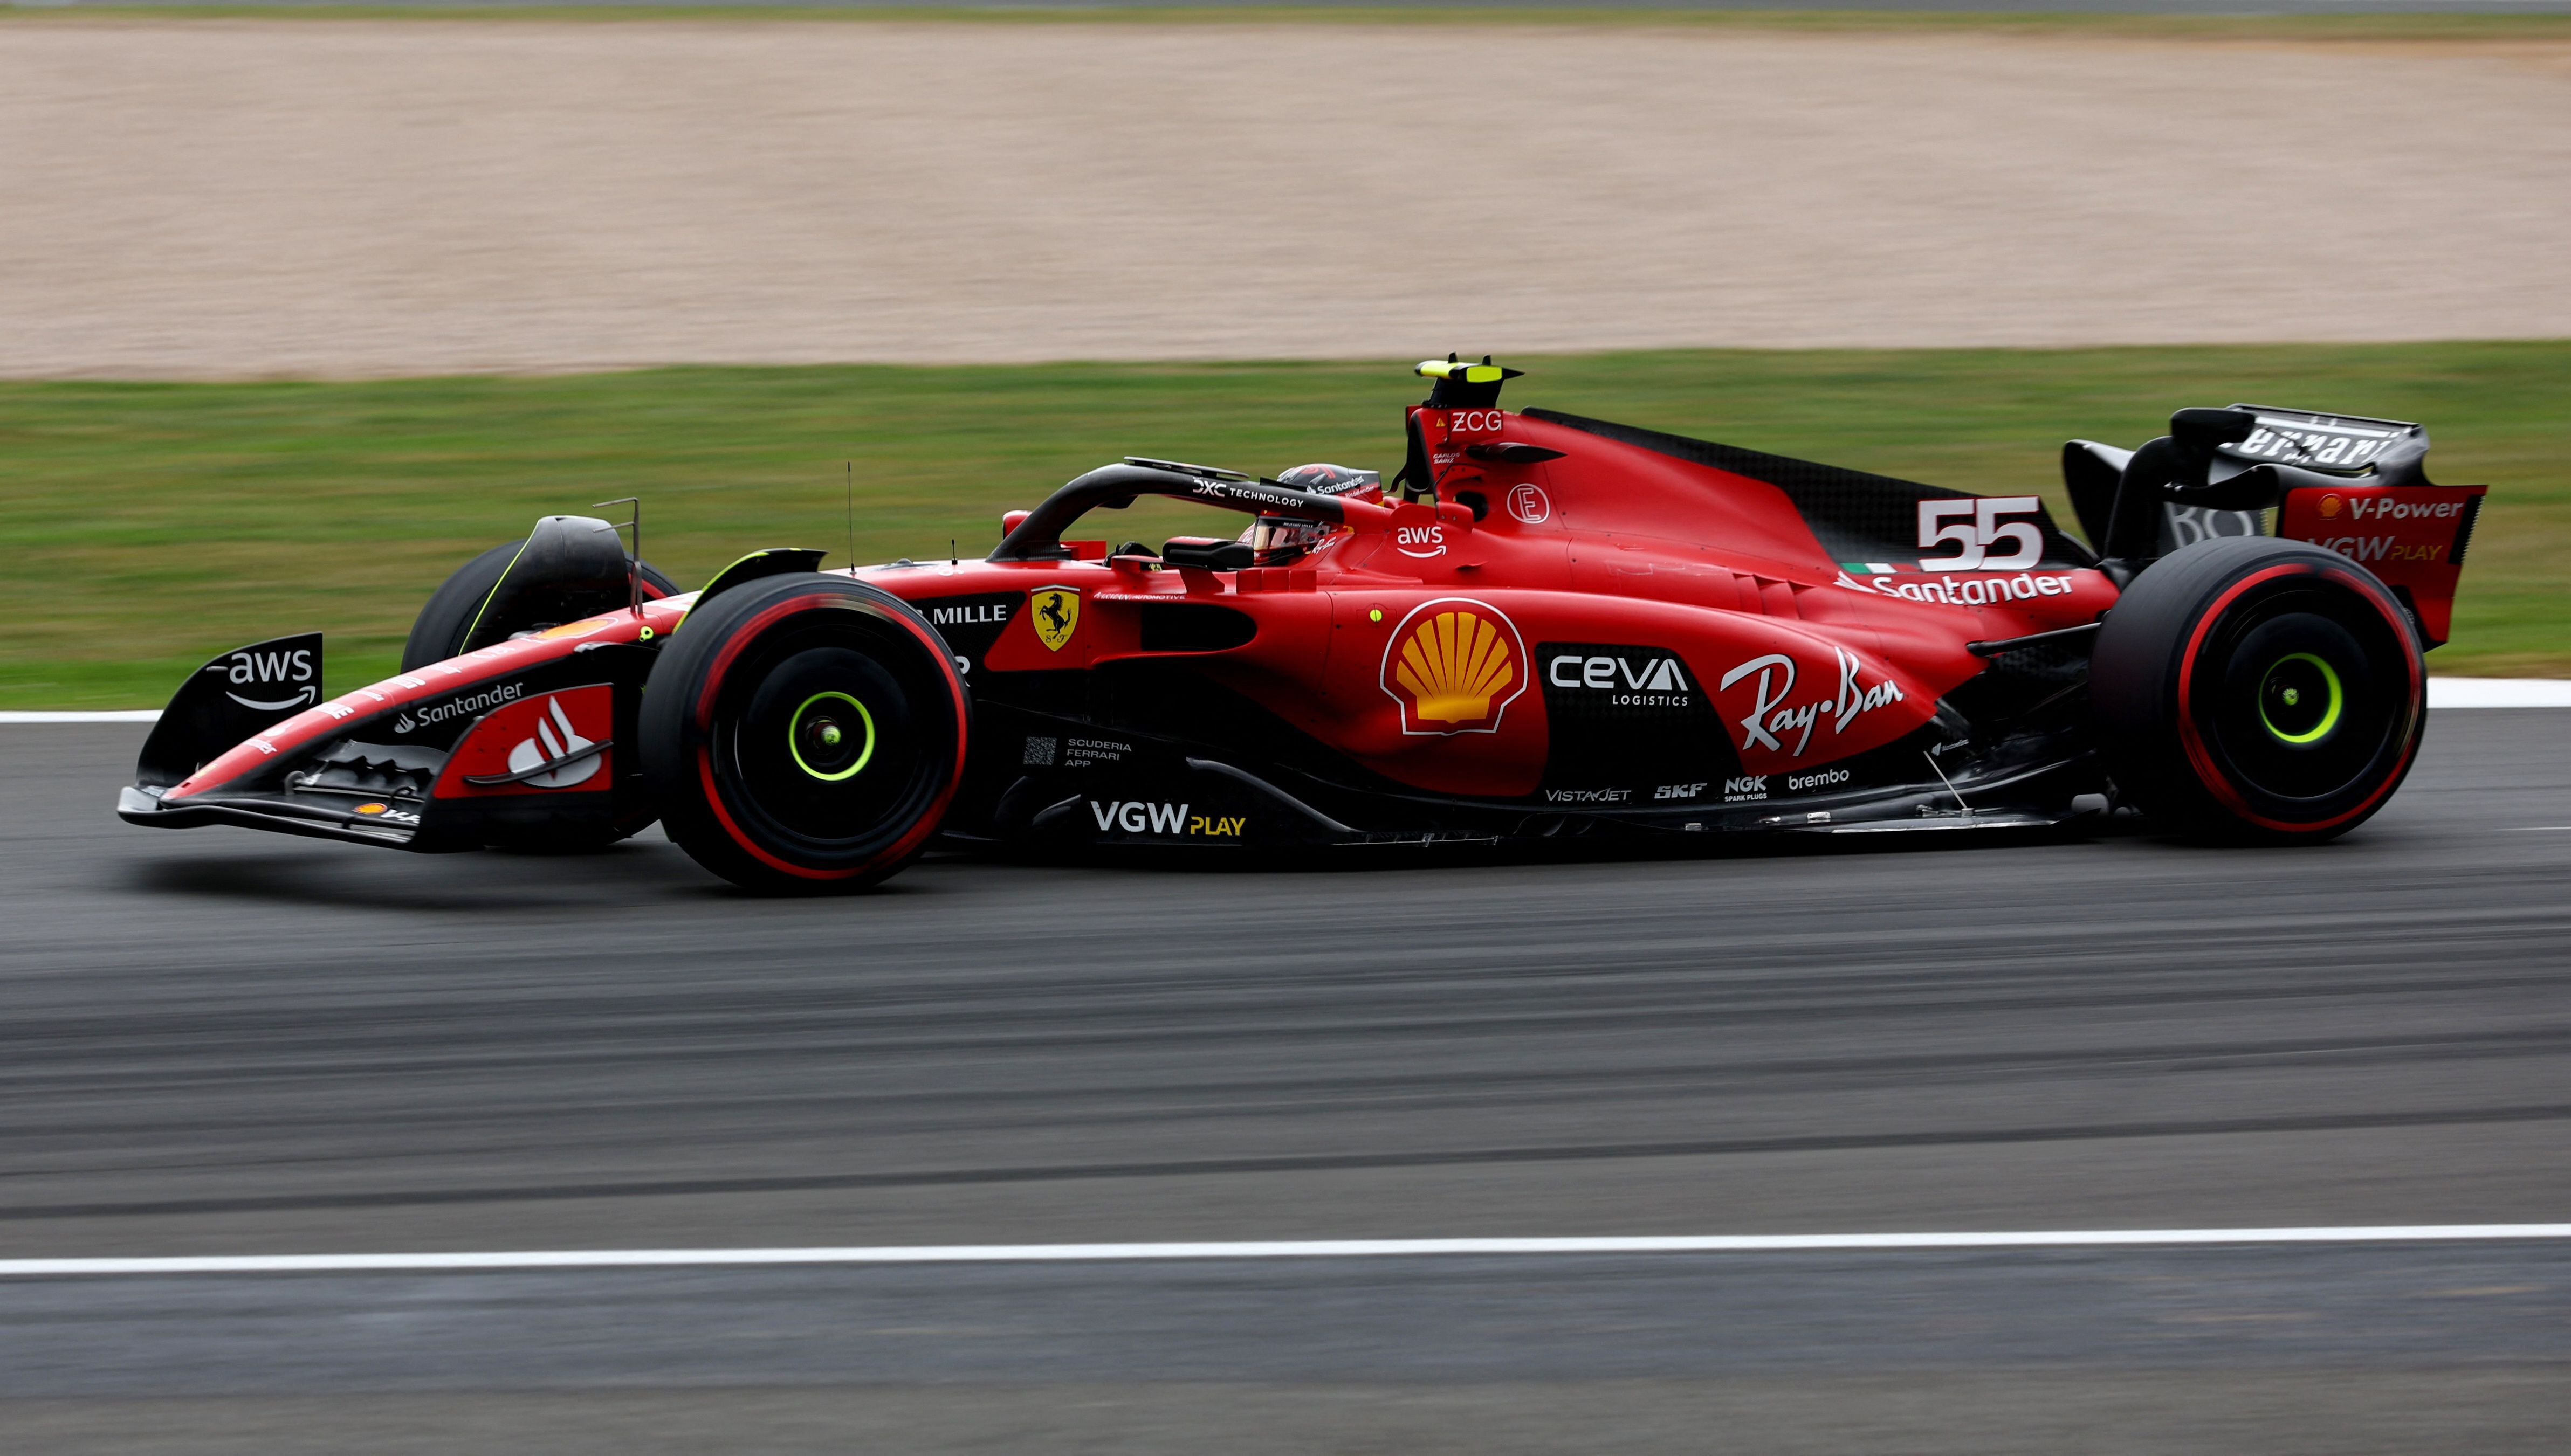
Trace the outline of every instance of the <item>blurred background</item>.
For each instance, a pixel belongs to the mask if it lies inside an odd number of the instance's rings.
[[[2560,595],[2571,319],[2571,18],[2549,14],[2056,15],[1472,7],[1401,11],[603,8],[125,11],[81,6],[0,11],[0,531],[23,594],[0,675],[0,708],[157,707],[177,673],[282,623],[328,624],[344,686],[382,676],[413,606],[457,561],[547,513],[641,492],[658,563],[692,585],[756,536],[843,547],[842,468],[862,478],[858,556],[873,561],[993,540],[998,516],[1101,460],[1136,452],[1272,471],[1312,458],[1386,464],[1412,358],[1494,350],[1534,371],[1521,399],[1978,490],[2059,491],[2052,451],[2072,435],[2136,444],[2178,403],[2259,399],[2429,421],[2441,477],[2495,485],[2441,673],[2571,672],[2571,599]]]
[[[832,564],[988,550],[1003,512],[1128,452],[1269,472],[1316,459],[1391,470],[1416,358],[1487,351],[1528,371],[1508,399],[1985,492],[2060,494],[2062,440],[2144,441],[2176,406],[2245,400],[2425,421],[2438,480],[2491,484],[2439,675],[2571,678],[2571,3],[1866,7],[29,5],[0,8],[0,710],[149,709],[214,652],[281,632],[327,629],[333,693],[389,674],[417,605],[457,563],[549,514],[640,494],[647,556],[687,587],[755,545],[827,546]],[[657,834],[593,861],[413,860],[230,834],[138,845],[105,811],[141,729],[9,727],[0,754],[0,1254],[2501,1221],[2563,1217],[2571,1122],[2571,777],[2557,713],[2440,714],[2412,786],[2364,835],[2292,861],[2141,841],[1946,853],[1607,864],[1339,865],[1258,874],[933,862],[861,904],[757,905],[714,890]],[[1986,1254],[1883,1267],[1854,1260],[940,1273],[0,1283],[1,1422],[12,1450],[1263,1450],[2557,1451],[2571,1435],[2571,1263],[2533,1243],[2466,1253]]]

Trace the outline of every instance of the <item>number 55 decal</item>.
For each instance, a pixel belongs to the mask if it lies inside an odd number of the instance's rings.
[[[1923,550],[1953,542],[1957,551],[1951,556],[1921,558],[1918,565],[1925,571],[1994,570],[2015,571],[2035,567],[2041,559],[2043,543],[2038,526],[2026,521],[2001,523],[2000,517],[2039,511],[2040,498],[2032,496],[1928,500],[1918,501],[1918,544]],[[2005,543],[2014,543],[2015,550],[1994,552]]]

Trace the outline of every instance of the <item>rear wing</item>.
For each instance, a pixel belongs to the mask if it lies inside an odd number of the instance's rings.
[[[2486,486],[2441,486],[2426,477],[2427,431],[2415,422],[2256,404],[2235,404],[2226,411],[2180,411],[2181,415],[2236,416],[2238,437],[2211,443],[2197,459],[2202,479],[2172,483],[2163,490],[2153,557],[2169,554],[2209,536],[2270,534],[2322,546],[2364,565],[2408,606],[2425,648],[2439,646],[2450,636],[2452,600]],[[2088,441],[2073,441],[2064,447],[2064,477],[2084,526],[2102,547],[2118,485],[2136,453]]]
[[[2418,423],[2251,404],[2234,404],[2231,409],[2253,414],[2257,425],[2245,440],[2217,446],[2217,455],[2244,465],[2279,464],[2330,474],[2364,475],[2390,485],[2427,485],[2423,464],[2430,440]]]
[[[2408,605],[2425,647],[2441,646],[2450,636],[2452,604],[2465,554],[2487,486],[2438,486],[2425,475],[2428,432],[2412,422],[2255,405],[2234,406],[2255,415],[2258,426],[2245,440],[2220,447],[2218,454],[2241,463],[2245,473],[2273,473],[2279,491],[2275,535],[2322,546],[2362,564]]]

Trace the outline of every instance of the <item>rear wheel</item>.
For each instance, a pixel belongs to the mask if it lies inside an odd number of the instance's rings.
[[[2091,693],[2100,740],[2118,786],[2156,820],[2197,836],[2268,842],[2316,842],[2346,831],[2379,809],[2408,772],[2425,728],[2425,668],[2406,610],[2378,580],[2333,552],[2271,538],[2219,538],[2189,547],[2145,570],[2106,617],[2091,665]]]
[[[640,726],[643,765],[670,835],[704,866],[744,887],[768,892],[806,893],[853,889],[885,879],[915,858],[933,835],[962,778],[970,706],[962,680],[936,631],[898,598],[845,578],[799,573],[744,584],[691,614],[660,654],[646,689]]]

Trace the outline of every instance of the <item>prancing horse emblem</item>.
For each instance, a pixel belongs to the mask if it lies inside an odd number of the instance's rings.
[[[1030,593],[1034,630],[1047,650],[1059,652],[1074,635],[1079,620],[1081,600],[1078,589],[1057,586],[1036,589]]]

